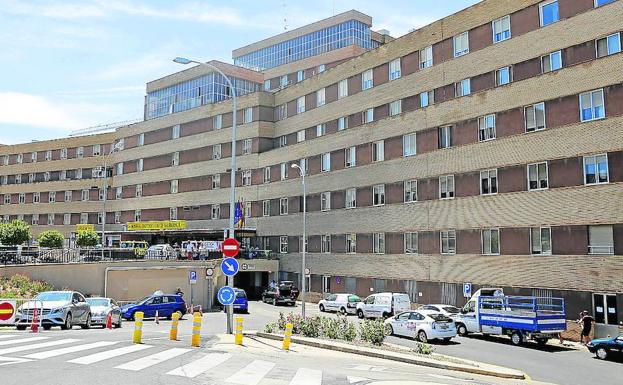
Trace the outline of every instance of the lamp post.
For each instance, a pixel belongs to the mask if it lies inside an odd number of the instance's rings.
[[[294,163],[290,166],[299,170],[302,180],[303,202],[303,234],[302,249],[301,284],[302,317],[305,318],[305,303],[306,281],[306,276],[305,272],[306,266],[306,240],[306,194],[305,175],[305,171],[297,164]]]
[[[219,73],[226,81],[230,89],[233,101],[231,152],[230,198],[229,211],[229,238],[235,238],[235,224],[234,220],[235,212],[235,198],[236,176],[236,140],[237,118],[237,98],[236,91],[230,79],[218,68],[211,64],[188,59],[181,57],[177,57],[172,60],[176,63],[186,65],[192,63],[194,63],[208,68]],[[227,334],[233,334],[233,305],[227,305]],[[227,276],[227,286],[233,287],[233,277]]]
[[[103,196],[102,219],[102,239],[101,256],[103,261],[105,255],[104,250],[106,243],[105,229],[106,223],[106,206],[107,198],[108,182],[107,167],[107,163],[109,159],[112,154],[122,149],[121,142],[116,142],[113,146],[108,154],[104,156],[104,192]]]

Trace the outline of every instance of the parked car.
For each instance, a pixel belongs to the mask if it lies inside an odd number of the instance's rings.
[[[404,311],[411,309],[411,303],[408,295],[404,293],[393,293],[388,292],[384,293],[379,293],[370,295],[362,302],[357,305],[357,314],[359,318],[378,318],[382,317],[386,318]]]
[[[425,343],[433,339],[440,339],[447,342],[456,336],[456,327],[452,319],[441,313],[429,310],[419,310],[415,311],[406,311],[385,320],[386,334],[403,336],[416,339],[421,342]]]
[[[120,248],[123,249],[128,249],[132,250],[137,257],[144,257],[146,253],[149,248],[148,243],[145,241],[124,241],[120,242]]]
[[[116,329],[122,327],[122,320],[121,309],[116,302],[116,301],[110,298],[95,297],[85,299],[91,308],[92,317],[91,320],[92,325],[100,325],[105,328],[109,313],[112,315],[112,323]]]
[[[246,292],[242,289],[234,288],[234,289],[236,296],[233,306],[234,311],[239,311],[244,313],[248,313],[248,300]]]
[[[149,247],[145,253],[145,258],[150,258],[171,259],[176,259],[176,253],[173,247],[169,244],[159,244],[157,245],[153,245]]]
[[[34,314],[34,310],[36,307],[38,316],[41,320],[41,324],[44,329],[48,330],[53,326],[60,326],[62,330],[70,329],[75,325],[79,325],[85,329],[90,328],[92,316],[91,309],[84,296],[80,293],[72,291],[49,291],[39,293],[34,299],[23,304],[17,309],[15,322],[17,330],[25,330],[32,322]]]
[[[457,307],[451,305],[437,304],[432,304],[428,305],[425,305],[421,306],[416,310],[429,310],[441,313],[449,317],[451,317],[455,315],[460,313],[461,309]]]
[[[590,352],[595,354],[597,358],[604,360],[612,356],[618,355],[620,359],[623,355],[623,334],[617,337],[613,337],[597,339],[594,339],[587,344],[588,349]]]
[[[160,317],[166,317],[167,319],[171,319],[173,313],[179,311],[182,315],[186,314],[186,304],[181,295],[169,294],[152,294],[154,295],[147,296],[132,304],[127,304],[121,307],[122,317],[127,320],[134,320],[135,313],[139,311],[143,312],[145,318],[151,318],[156,316],[156,310]]]
[[[360,297],[356,295],[352,294],[330,294],[324,299],[319,301],[319,309],[321,312],[330,311],[340,312],[342,314],[356,314],[357,306],[361,301]]]
[[[294,285],[292,281],[281,281],[276,287],[272,288],[270,287],[263,292],[261,297],[263,302],[267,303],[271,303],[276,306],[279,304],[283,303],[287,305],[295,306],[296,302],[299,292],[298,288]]]

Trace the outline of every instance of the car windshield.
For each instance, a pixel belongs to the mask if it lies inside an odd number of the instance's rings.
[[[447,312],[453,314],[458,314],[460,311],[460,309],[456,307],[452,306],[446,306],[442,308]]]
[[[246,298],[246,293],[243,291],[236,291],[236,298]]]
[[[70,301],[72,297],[72,293],[66,292],[45,292],[38,294],[35,298],[36,300],[43,301],[65,301],[69,302]]]
[[[87,298],[87,303],[92,306],[108,306],[109,304],[108,300],[107,299],[99,298]]]
[[[352,295],[348,297],[348,302],[352,303],[357,302],[361,302],[361,298],[355,295]]]
[[[441,322],[447,322],[452,321],[450,318],[440,313],[435,313],[431,314],[428,314],[428,318],[429,317],[436,321]]]
[[[145,297],[144,297],[140,299],[137,301],[135,302],[141,304],[145,302],[146,301],[151,298],[151,296],[147,296]]]

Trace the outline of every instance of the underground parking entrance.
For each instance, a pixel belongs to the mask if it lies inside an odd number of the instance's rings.
[[[245,290],[245,291],[249,300],[259,300],[263,291],[269,286],[269,279],[271,272],[267,271],[245,271],[245,262],[241,261],[241,270],[234,278],[234,287]]]

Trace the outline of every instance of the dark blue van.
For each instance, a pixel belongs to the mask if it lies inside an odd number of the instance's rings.
[[[143,312],[145,318],[150,318],[155,317],[157,310],[159,316],[170,319],[173,313],[179,311],[182,315],[186,314],[186,305],[182,296],[173,294],[155,294],[143,298],[136,302],[136,303],[123,305],[121,309],[123,318],[127,320],[134,320],[134,314],[139,311]]]

